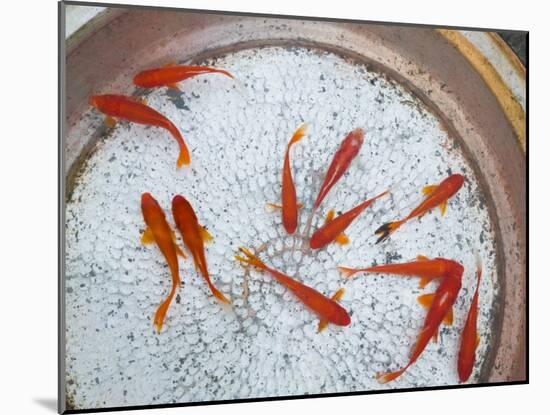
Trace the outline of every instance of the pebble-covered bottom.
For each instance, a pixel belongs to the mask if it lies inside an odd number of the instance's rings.
[[[104,136],[83,169],[66,208],[66,376],[68,401],[76,408],[158,404],[457,384],[456,364],[459,338],[475,286],[474,250],[480,251],[484,266],[478,324],[481,340],[471,381],[475,382],[491,341],[492,309],[497,291],[494,234],[478,184],[459,147],[451,141],[434,116],[400,86],[363,66],[319,50],[272,47],[237,52],[203,63],[226,69],[237,75],[238,81],[218,75],[203,76],[180,83],[183,93],[160,87],[147,96],[148,104],[163,113],[181,129],[192,154],[192,167],[176,171],[177,145],[165,130],[122,122]],[[331,207],[343,212],[390,187],[392,195],[375,202],[346,231],[352,243],[303,254],[301,241],[285,234],[279,212],[266,208],[266,202],[279,202],[283,159],[287,141],[303,121],[310,125],[306,136],[292,148],[291,159],[298,198],[306,206],[301,210],[299,234],[303,227],[333,154],[348,131],[358,127],[365,129],[365,142],[357,158],[323,203],[313,222],[314,229]],[[215,238],[205,252],[214,283],[232,300],[232,308],[222,307],[210,293],[191,260],[181,261],[183,287],[169,310],[162,333],[156,334],[151,323],[156,309],[169,290],[172,278],[157,246],[142,246],[139,241],[144,225],[140,209],[140,195],[150,191],[164,208],[171,223],[171,197],[181,193],[191,202],[199,218]],[[452,258],[464,264],[463,287],[454,308],[455,323],[441,328],[439,344],[430,343],[418,361],[398,380],[382,386],[374,379],[377,372],[395,370],[405,364],[426,314],[415,297],[435,290],[435,282],[420,291],[417,278],[363,274],[346,282],[336,269],[336,265],[359,266],[411,260],[419,254]],[[317,318],[269,275],[245,269],[233,259],[239,246],[264,249],[260,256],[269,265],[330,296],[342,285],[347,289],[341,303],[349,311],[353,322],[346,329],[332,326],[318,335]],[[376,245],[373,231],[380,225],[408,214],[422,199],[421,187],[440,182],[452,172],[466,175],[465,185],[450,201],[444,219],[437,210],[405,225],[386,242]],[[73,134],[91,134],[102,126],[103,118],[95,109],[86,112]]]

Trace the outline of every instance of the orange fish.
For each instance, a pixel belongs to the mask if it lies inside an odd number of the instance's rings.
[[[318,208],[330,190],[334,185],[342,176],[358,153],[363,143],[364,137],[364,132],[362,128],[357,128],[349,133],[342,142],[339,148],[333,158],[320,189],[319,193],[314,204],[314,210]]]
[[[169,65],[162,67],[143,71],[136,75],[133,79],[134,84],[140,87],[147,88],[161,87],[165,86],[179,90],[177,83],[192,77],[204,74],[213,73],[217,73],[225,75],[231,78],[235,78],[230,73],[224,70],[201,66]]]
[[[401,220],[384,224],[375,231],[375,235],[379,236],[377,243],[383,241],[389,237],[389,235],[399,228],[402,224],[411,219],[423,215],[435,207],[439,206],[443,215],[445,214],[447,202],[462,186],[464,182],[464,176],[460,174],[454,174],[443,180],[439,185],[433,185],[424,187],[422,191],[426,197],[408,216]]]
[[[177,163],[179,169],[183,164],[188,165],[190,162],[190,155],[186,145],[181,134],[177,128],[171,121],[155,110],[131,97],[119,95],[108,94],[106,95],[95,95],[90,98],[90,104],[109,117],[107,123],[111,125],[115,122],[112,117],[126,120],[131,122],[159,127],[163,128],[170,132],[179,145],[180,151]]]
[[[441,258],[438,258],[439,263],[443,266],[442,280],[435,293],[427,294],[418,297],[418,302],[429,310],[425,319],[423,327],[419,334],[414,348],[408,364],[400,370],[394,372],[377,375],[377,380],[381,383],[385,383],[394,380],[406,371],[419,357],[431,339],[437,340],[440,323],[452,324],[453,317],[452,308],[455,302],[461,287],[462,276],[464,268],[461,264],[455,261]],[[411,274],[407,274],[402,270],[400,274],[418,276],[418,270],[411,270]],[[431,275],[436,275],[433,271]],[[395,272],[395,269],[389,272]]]
[[[177,254],[184,256],[175,243],[175,236],[170,226],[167,222],[163,211],[157,201],[152,197],[150,193],[143,193],[141,199],[141,208],[143,217],[147,227],[141,239],[143,244],[156,243],[166,260],[172,275],[172,288],[167,298],[158,308],[154,318],[154,325],[158,333],[161,331],[165,316],[176,290],[180,283],[178,260]]]
[[[340,300],[343,296],[345,291],[344,288],[341,288],[336,291],[334,295],[330,298],[332,301],[339,302]],[[324,319],[319,320],[318,329],[317,333],[318,332],[319,333],[325,329],[328,325],[329,324],[328,320]]]
[[[341,326],[346,326],[351,323],[351,319],[346,310],[335,301],[328,298],[314,289],[303,284],[289,277],[274,269],[270,268],[246,248],[239,248],[240,252],[246,257],[236,256],[235,258],[241,262],[250,264],[270,274],[280,283],[288,289],[301,301],[309,308],[318,315],[321,320],[325,320],[333,324]]]
[[[465,324],[463,329],[460,347],[458,357],[458,366],[457,364],[459,379],[461,383],[467,381],[471,374],[475,361],[475,355],[480,339],[477,330],[478,300],[478,294],[482,271],[481,260],[478,255],[477,262],[477,283]]]
[[[346,278],[350,278],[355,274],[360,272],[373,273],[383,273],[399,275],[421,277],[419,287],[423,288],[434,279],[442,277],[447,270],[448,260],[441,258],[429,259],[422,255],[418,255],[416,261],[406,263],[388,264],[374,266],[366,268],[357,268],[357,269],[339,266],[338,268]]]
[[[353,221],[358,216],[377,199],[388,193],[388,191],[386,191],[370,199],[363,202],[354,208],[330,221],[316,231],[315,231],[310,240],[309,244],[312,249],[318,249],[327,245],[336,239]]]
[[[282,217],[283,225],[288,234],[293,234],[295,231],[297,226],[298,208],[296,197],[296,192],[292,177],[290,165],[290,159],[289,155],[291,146],[300,140],[305,134],[307,126],[304,124],[295,131],[287,146],[284,162],[282,177]]]
[[[193,257],[196,268],[200,271],[204,278],[213,295],[223,303],[229,304],[230,302],[212,283],[208,272],[204,249],[204,242],[212,239],[211,235],[199,224],[195,213],[189,202],[183,196],[177,195],[172,199],[172,211],[176,226],[179,230],[185,245]]]

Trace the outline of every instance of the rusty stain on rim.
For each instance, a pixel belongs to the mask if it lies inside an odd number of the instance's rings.
[[[512,127],[517,137],[521,148],[524,153],[526,152],[526,116],[524,111],[511,90],[498,73],[487,58],[468,40],[458,30],[439,29],[435,30],[459,51],[468,61],[485,82],[494,95]],[[501,50],[508,50],[505,55],[518,72],[518,66],[517,58],[511,59],[509,55],[513,53],[501,40],[498,46]]]

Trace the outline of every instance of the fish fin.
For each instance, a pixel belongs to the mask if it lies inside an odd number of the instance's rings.
[[[145,97],[141,97],[138,102],[139,102],[144,105],[148,105],[147,99]]]
[[[212,235],[208,232],[206,228],[201,225],[199,225],[200,234],[203,241],[203,242],[207,243],[211,242],[214,239]]]
[[[333,220],[335,216],[335,211],[334,209],[330,209],[327,213],[325,217],[324,225],[325,224],[326,224]]]
[[[230,300],[229,300],[218,290],[212,285],[211,284],[210,288],[214,296],[220,301],[225,304],[231,304]]]
[[[343,296],[345,292],[344,288],[339,288],[333,295],[330,299],[336,302],[339,302]],[[324,319],[320,319],[317,332],[319,333],[325,329],[328,325],[328,320]]]
[[[113,128],[115,127],[117,123],[116,119],[110,116],[107,116],[104,121],[104,124],[109,128]]]
[[[400,370],[395,372],[384,373],[380,373],[376,375],[376,378],[379,383],[384,384],[394,380],[401,375],[404,371],[404,368]]]
[[[340,234],[335,237],[335,242],[339,244],[340,245],[345,245],[349,244],[350,240],[348,236],[343,233]]]
[[[428,294],[424,294],[418,297],[417,299],[418,303],[422,305],[424,308],[429,309],[431,306],[435,295],[434,293],[430,293]]]
[[[429,258],[423,255],[419,255],[421,254],[417,255],[416,259],[419,261],[428,261],[429,259]]]
[[[154,243],[155,241],[154,235],[150,227],[147,227],[143,233],[140,240],[143,245]]]
[[[429,185],[422,188],[422,193],[426,196],[430,195],[438,186],[439,185]]]
[[[266,202],[266,206],[272,209],[282,209],[282,205],[268,202],[267,204]],[[301,203],[297,203],[297,208],[299,209],[301,209],[305,206]]]
[[[342,273],[345,278],[349,278],[358,271],[358,270],[351,268],[339,266],[339,267],[336,268]]]
[[[432,337],[433,344],[434,343],[438,343],[438,331],[437,329]]]
[[[441,211],[441,215],[444,216],[446,211],[447,203],[447,201],[445,201],[439,205],[440,211]]]
[[[170,84],[166,84],[166,87],[176,90],[180,92],[182,92],[180,88],[177,83],[168,83]]]
[[[378,236],[378,240],[376,241],[376,245],[377,244],[387,239],[390,235],[392,233],[400,227],[404,222],[405,221],[396,221],[394,222],[390,222],[383,225],[378,228],[374,233]]]
[[[421,276],[421,278],[419,282],[419,288],[422,289],[428,284],[432,281],[433,277],[427,276]]]
[[[172,61],[168,63],[167,63],[162,66],[164,68],[170,67],[177,66],[177,62],[173,61]]]
[[[290,146],[295,143],[301,140],[305,134],[307,129],[307,124],[304,123],[295,131],[291,139],[288,144],[288,146]]]
[[[176,251],[177,255],[181,256],[183,258],[187,258],[185,254],[181,249],[175,242],[174,244]]]
[[[453,321],[453,311],[452,307],[451,307],[443,319],[443,324],[450,326],[452,325]]]
[[[480,342],[480,338],[479,334],[476,334],[476,344],[475,346],[477,350],[477,346],[478,348]]]
[[[345,292],[344,288],[339,288],[331,298],[331,300],[336,301],[336,302],[340,301],[343,296]]]

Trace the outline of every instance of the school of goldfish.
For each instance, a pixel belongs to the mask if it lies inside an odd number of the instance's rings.
[[[441,324],[453,325],[453,307],[462,286],[463,266],[455,260],[443,258],[430,258],[420,255],[414,261],[379,265],[356,269],[343,266],[337,266],[345,279],[366,273],[386,274],[419,278],[419,287],[423,288],[433,280],[439,280],[437,291],[419,296],[417,301],[428,311],[407,364],[397,371],[377,374],[379,383],[386,383],[396,379],[416,362],[432,338],[436,343]],[[348,169],[360,151],[364,140],[364,130],[357,128],[347,134],[332,158],[304,228],[304,248],[312,250],[321,249],[334,242],[341,245],[351,243],[345,232],[362,213],[379,199],[389,194],[392,189],[387,189],[361,203],[352,209],[337,216],[333,208],[328,211],[323,225],[310,234],[314,216],[328,194]],[[182,283],[179,270],[179,258],[188,258],[178,245],[176,234],[167,220],[163,209],[150,193],[144,192],[141,197],[141,209],[146,228],[141,237],[142,244],[156,244],[166,261],[172,277],[172,286],[168,295],[158,307],[153,320],[154,329],[160,334],[172,300]],[[351,324],[350,313],[338,303],[345,293],[343,288],[338,289],[330,298],[311,287],[267,265],[251,250],[242,246],[234,258],[245,267],[252,266],[268,274],[287,289],[308,309],[316,314],[319,320],[317,332],[323,331],[330,324],[345,326]],[[93,95],[88,102],[106,116],[106,125],[112,128],[120,120],[162,128],[168,131],[178,143],[177,169],[190,164],[191,156],[183,137],[176,126],[171,121],[139,99],[115,94]],[[173,220],[187,251],[212,294],[223,305],[230,306],[230,300],[216,288],[209,274],[204,245],[214,239],[200,222],[192,205],[182,195],[174,195],[171,208]],[[373,233],[378,237],[376,243],[383,242],[408,221],[421,217],[438,206],[444,216],[447,203],[461,188],[465,179],[461,174],[452,174],[436,185],[430,185],[423,188],[424,199],[403,219],[384,224]],[[292,174],[290,156],[291,148],[306,135],[307,126],[303,124],[292,135],[285,152],[281,179],[281,203],[267,203],[272,207],[281,211],[283,227],[288,234],[294,234],[299,227],[298,212],[303,206],[298,200]],[[477,331],[478,295],[482,272],[481,260],[477,254],[477,284],[462,333],[457,362],[457,370],[460,383],[467,381],[473,370],[479,338]],[[196,66],[169,65],[162,67],[143,71],[132,79],[136,86],[147,88],[165,87],[179,89],[178,83],[195,76],[209,74],[219,74],[233,78],[226,70]]]

